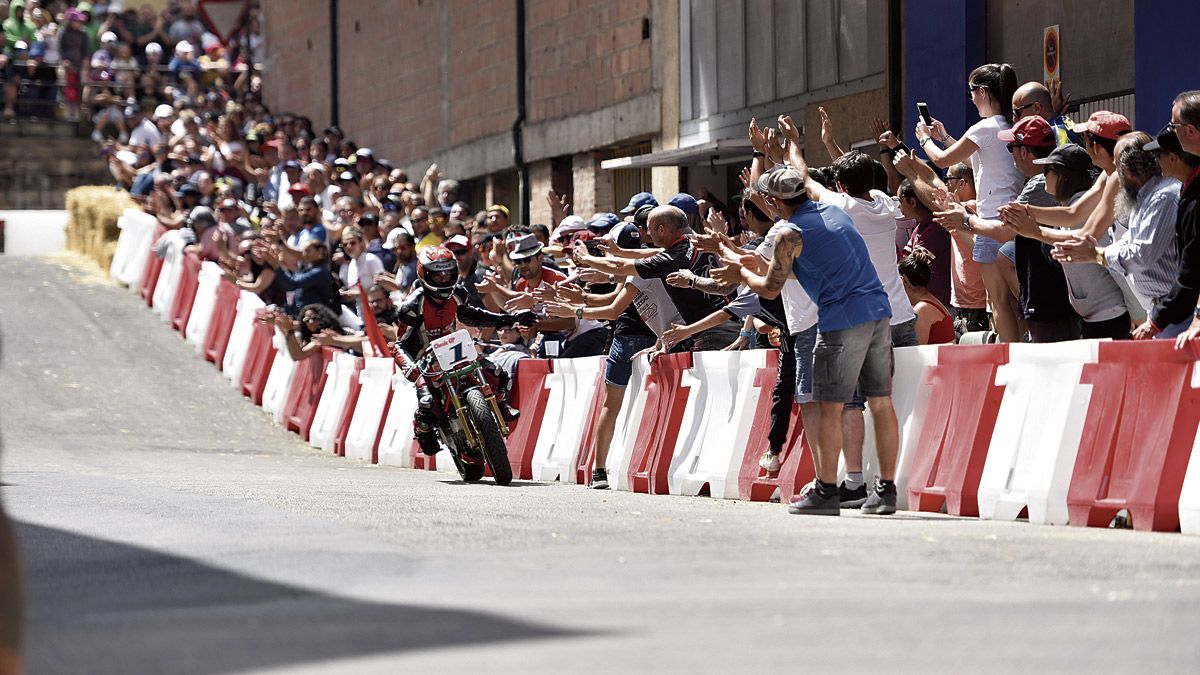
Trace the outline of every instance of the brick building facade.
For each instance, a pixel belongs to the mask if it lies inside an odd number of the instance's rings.
[[[733,2],[653,0],[353,0],[295,3],[282,0],[262,0],[266,41],[265,99],[273,109],[307,115],[318,129],[332,122],[332,90],[338,91],[336,120],[352,139],[405,168],[415,181],[436,161],[444,175],[462,180],[466,200],[476,209],[497,201],[516,207],[519,197],[513,130],[518,114],[517,7],[523,3],[525,15],[525,119],[520,130],[529,188],[528,222],[549,223],[548,189],[564,192],[580,214],[619,209],[634,192],[652,190],[663,199],[680,190],[709,189],[723,199],[737,186],[735,163],[749,157],[743,127],[752,114],[800,113],[811,127],[816,105],[856,100],[887,106],[879,59],[844,60],[856,71],[840,78],[836,58],[829,68],[763,89],[755,78],[763,64],[751,60],[795,52],[792,36],[837,15],[843,5],[854,29],[857,12],[852,1],[813,0],[802,5],[759,0]],[[843,119],[840,131],[848,140],[868,137],[870,114]],[[336,79],[333,74],[331,17],[336,19]],[[715,155],[705,150],[712,144],[729,146]],[[864,41],[869,22],[861,20]]]

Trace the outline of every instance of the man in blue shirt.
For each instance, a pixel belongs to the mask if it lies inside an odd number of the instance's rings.
[[[798,131],[789,117],[780,117],[780,130],[789,141],[791,164],[757,176],[753,185],[777,212],[787,228],[780,235],[765,277],[732,263],[710,274],[723,283],[741,281],[758,294],[771,298],[778,295],[788,277],[794,275],[818,306],[818,335],[814,353],[813,395],[818,404],[819,415],[814,456],[817,478],[788,508],[792,514],[839,515],[840,509],[837,473],[838,456],[843,443],[842,408],[853,397],[856,388],[865,396],[872,412],[881,474],[862,509],[865,514],[891,514],[897,509],[894,476],[899,437],[898,425],[891,398],[893,359],[889,323],[891,314],[888,297],[873,267],[865,243],[849,216],[838,207],[809,200],[806,188],[806,167],[799,150]]]

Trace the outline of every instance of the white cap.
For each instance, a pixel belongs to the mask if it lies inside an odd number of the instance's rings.
[[[176,45],[175,49],[176,53],[192,53],[194,50],[193,46],[187,41],[181,41]]]
[[[314,171],[320,171],[323,175],[327,173],[326,166],[318,162],[311,162],[304,167],[305,172]]]
[[[145,53],[154,53],[161,54],[163,50],[161,45],[156,42],[152,42],[147,44],[145,48]]]
[[[387,249],[391,249],[395,248],[397,241],[402,235],[406,234],[406,231],[402,227],[397,227],[388,232],[384,246]]]
[[[118,42],[118,38],[116,34],[111,31],[107,31],[101,35],[100,42],[103,44],[114,43]]]

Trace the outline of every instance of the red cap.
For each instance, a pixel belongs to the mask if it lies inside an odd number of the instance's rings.
[[[998,138],[1007,143],[1015,143],[1030,147],[1052,147],[1056,145],[1054,132],[1048,122],[1040,116],[1033,115],[1020,119],[1011,129],[998,132]]]
[[[278,151],[282,146],[282,141],[278,139],[274,139],[261,144],[261,148],[272,148]]]
[[[309,188],[305,184],[300,182],[296,182],[290,186],[288,191],[292,194],[296,194],[311,195]]]
[[[1123,115],[1109,111],[1097,111],[1090,116],[1087,122],[1073,126],[1073,130],[1077,132],[1088,132],[1100,137],[1116,141],[1121,136],[1132,131],[1132,127],[1128,119]]]

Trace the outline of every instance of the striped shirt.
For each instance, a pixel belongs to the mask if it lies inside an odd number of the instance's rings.
[[[1139,191],[1135,206],[1129,216],[1128,231],[1113,244],[1104,248],[1104,256],[1109,269],[1128,276],[1138,295],[1152,301],[1164,296],[1172,288],[1179,270],[1175,223],[1179,204],[1180,182],[1160,175],[1149,180]]]

